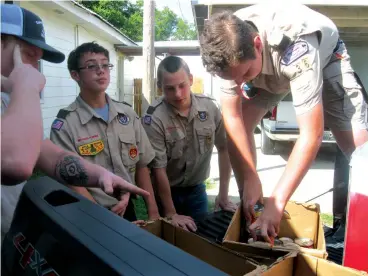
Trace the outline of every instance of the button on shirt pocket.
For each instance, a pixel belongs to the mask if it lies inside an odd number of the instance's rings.
[[[138,148],[136,144],[135,137],[131,134],[121,133],[120,132],[119,137],[121,144],[121,156],[123,163],[126,167],[135,166],[136,164],[139,160],[139,153]]]
[[[196,129],[198,140],[200,152],[200,154],[203,154],[213,149],[214,143],[214,132],[212,128],[203,128],[199,129]]]
[[[168,159],[178,159],[182,157],[185,146],[185,136],[183,132],[182,131],[178,131],[171,134],[166,139],[166,143],[167,153]]]

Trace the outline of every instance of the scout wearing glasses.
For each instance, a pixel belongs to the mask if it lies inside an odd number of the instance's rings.
[[[87,160],[102,166],[150,193],[150,197],[146,201],[149,218],[154,219],[159,217],[147,165],[153,159],[155,154],[137,115],[128,104],[112,100],[105,92],[110,82],[110,71],[113,66],[109,62],[109,54],[107,50],[95,43],[85,43],[76,48],[68,57],[68,68],[72,77],[78,84],[80,88],[80,94],[74,102],[66,108],[60,110],[51,128],[51,140],[62,147],[75,152]],[[135,220],[134,209],[128,193],[123,194],[117,198],[111,197],[98,188],[92,188],[70,187],[79,193],[131,221]]]
[[[367,110],[365,91],[350,62],[350,57],[344,43],[339,37],[339,31],[333,22],[325,16],[303,5],[290,1],[284,5],[260,4],[241,9],[235,13],[225,12],[213,15],[205,24],[200,40],[203,63],[207,70],[220,78],[222,95],[221,99],[224,121],[231,147],[229,147],[231,163],[238,182],[239,190],[243,190],[243,210],[248,222],[254,214],[254,206],[262,197],[262,186],[256,170],[256,151],[253,132],[258,123],[269,110],[278,104],[281,99],[291,92],[300,130],[300,135],[290,156],[284,173],[278,182],[262,214],[250,228],[253,234],[256,229],[261,229],[263,237],[270,241],[269,237],[277,235],[282,214],[286,204],[312,164],[321,145],[325,124],[331,129],[341,150],[349,157],[354,150],[368,140],[366,116]]]
[[[231,169],[228,158],[225,132],[220,111],[213,99],[206,96],[193,94],[190,89],[193,79],[187,64],[180,57],[168,56],[160,62],[157,72],[157,85],[163,92],[164,96],[155,104],[149,107],[143,119],[142,123],[156,152],[156,156],[152,164],[156,194],[159,199],[161,215],[172,218],[173,224],[194,231],[196,227],[194,220],[199,219],[207,213],[207,197],[204,182],[209,177],[210,163],[214,145],[218,149],[220,179],[220,191],[217,201],[219,207],[229,210],[235,210],[235,205],[228,200],[228,188]]]

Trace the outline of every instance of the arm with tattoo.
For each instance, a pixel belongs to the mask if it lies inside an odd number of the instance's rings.
[[[76,156],[71,154],[67,155],[62,154],[61,158],[57,162],[55,168],[55,176],[63,182],[74,185],[79,184],[85,186],[88,182],[88,175],[85,166],[82,165],[83,160]]]
[[[149,193],[135,186],[110,172],[104,168],[95,164],[93,164],[81,158],[74,153],[66,151],[57,146],[47,139],[42,142],[40,155],[37,164],[37,168],[41,170],[49,176],[64,184],[70,184],[75,186],[90,187],[96,187],[101,188],[108,194],[112,195],[116,192],[124,191],[143,196],[144,197],[149,197]]]
[[[37,167],[49,176],[64,184],[68,184],[78,186],[92,186],[97,187],[98,176],[103,168],[84,160],[75,154],[64,150],[47,139],[42,142],[40,155],[37,163]]]

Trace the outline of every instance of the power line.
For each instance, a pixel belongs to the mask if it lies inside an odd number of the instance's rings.
[[[180,0],[177,0],[179,5],[179,7],[181,14],[183,20],[185,20],[184,16],[183,15],[182,8],[181,10]]]

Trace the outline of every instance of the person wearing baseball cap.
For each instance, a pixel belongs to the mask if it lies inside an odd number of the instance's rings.
[[[65,55],[61,52],[52,47],[46,43],[45,38],[45,33],[43,23],[40,17],[30,11],[20,7],[16,5],[8,4],[1,4],[1,34],[10,35],[18,38],[21,40],[39,48],[43,51],[42,59],[54,63],[62,63],[65,59]]]
[[[34,169],[38,169],[61,183],[78,186],[102,188],[107,194],[114,194],[114,190],[122,190],[148,198],[149,193],[131,184],[100,166],[91,163],[81,158],[74,153],[68,152],[55,145],[48,139],[43,139],[42,115],[40,105],[40,93],[44,88],[46,81],[45,77],[38,71],[38,63],[40,59],[59,64],[65,60],[65,54],[46,44],[45,33],[42,20],[35,14],[16,5],[8,4],[1,4],[1,139],[1,239],[8,232],[19,197],[25,181],[32,175]]]

